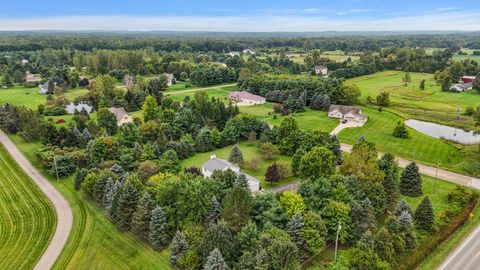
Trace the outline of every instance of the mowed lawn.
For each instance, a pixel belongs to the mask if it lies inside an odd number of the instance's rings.
[[[256,143],[246,142],[241,142],[239,145],[242,152],[245,163],[240,166],[242,171],[256,178],[261,181],[261,188],[268,188],[284,184],[295,179],[294,176],[276,183],[272,184],[265,182],[265,174],[269,166],[275,162],[281,161],[290,164],[291,162],[291,157],[278,154],[271,160],[265,160],[256,146]],[[201,168],[203,164],[209,160],[211,155],[215,154],[220,159],[228,160],[228,159],[232,146],[226,146],[226,147],[214,150],[214,151],[202,153],[198,153],[182,161],[182,165],[184,168],[193,167]],[[248,165],[248,163],[253,160],[257,160],[258,168],[253,168]]]
[[[458,117],[458,109],[462,114],[467,106],[477,106],[480,102],[480,94],[476,91],[470,91],[458,93],[447,92],[441,91],[440,86],[434,81],[433,74],[419,73],[411,73],[412,82],[406,87],[402,81],[406,73],[399,71],[384,71],[369,75],[363,76],[347,80],[347,82],[358,85],[361,91],[363,102],[369,96],[373,99],[382,92],[389,92],[391,103],[388,110],[393,110],[406,117],[435,122],[443,124],[472,129],[476,128],[472,118],[461,115]],[[425,90],[419,90],[420,82],[425,78]]]
[[[154,251],[147,245],[138,241],[134,237],[127,233],[119,231],[115,225],[108,220],[102,210],[91,202],[81,192],[73,190],[73,178],[57,180],[45,172],[34,155],[36,150],[41,147],[41,143],[27,143],[17,136],[11,136],[11,138],[20,150],[34,165],[43,174],[48,177],[55,186],[69,202],[72,208],[74,217],[74,222],[72,231],[66,246],[53,268],[56,269],[171,269],[167,250],[160,253]],[[23,261],[29,256],[21,256]],[[18,267],[14,269],[24,269],[25,267]],[[0,257],[5,253],[0,252]],[[4,262],[0,260],[0,266]]]
[[[39,88],[37,87],[29,88],[21,86],[17,86],[13,88],[3,89],[0,88],[0,104],[9,103],[14,105],[23,106],[32,109],[37,109],[38,105],[45,104],[46,102],[46,96],[38,93]],[[66,91],[66,96],[71,102],[76,97],[86,94],[88,90],[84,89],[70,89]]]
[[[183,93],[179,93],[167,95],[169,97],[176,101],[182,101],[184,100],[186,96],[189,96],[192,100],[196,92],[204,91],[209,94],[209,98],[213,97],[222,100],[224,103],[228,104],[229,103],[228,99],[228,95],[229,91],[219,88],[214,88],[216,89],[211,89],[194,91]]]
[[[32,269],[40,258],[48,245],[52,237],[56,227],[56,215],[53,206],[41,191],[10,156],[1,143],[0,145],[0,269]]]
[[[344,143],[353,144],[363,135],[367,141],[374,142],[378,150],[382,152],[390,152],[395,155],[404,158],[412,160],[416,160],[422,163],[433,165],[440,163],[440,166],[449,167],[453,166],[461,162],[462,157],[459,149],[454,146],[450,143],[428,136],[409,128],[409,138],[398,138],[393,136],[393,131],[399,120],[405,120],[393,113],[387,111],[379,112],[376,109],[362,108],[363,113],[370,117],[363,127],[345,129],[338,134],[340,141]]]
[[[334,119],[328,118],[328,113],[321,111],[316,111],[306,107],[304,112],[291,114],[297,121],[300,129],[305,130],[317,130],[327,132],[331,132],[339,123],[338,119]],[[279,114],[273,114],[273,103],[266,103],[262,105],[247,106],[239,107],[241,113],[245,113],[253,115],[263,120],[272,125],[279,126],[285,117]]]

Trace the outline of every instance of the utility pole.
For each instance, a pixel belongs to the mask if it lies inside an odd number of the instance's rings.
[[[339,221],[336,237],[335,246],[335,250],[334,261],[336,261],[337,256],[338,242],[339,234],[342,227],[341,228],[341,224]]]

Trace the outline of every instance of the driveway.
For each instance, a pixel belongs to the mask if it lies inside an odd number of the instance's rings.
[[[46,178],[42,176],[24,156],[2,130],[0,130],[0,141],[5,147],[12,157],[32,180],[40,189],[52,203],[55,209],[57,218],[57,224],[56,229],[49,245],[40,259],[37,263],[34,269],[37,270],[44,270],[52,268],[53,265],[62,251],[68,239],[72,227],[73,219],[72,211],[68,203],[65,199]]]
[[[336,135],[342,131],[343,129],[348,128],[360,127],[364,125],[354,121],[347,121],[346,123],[342,123],[341,120],[339,124],[333,131],[331,131],[330,135]]]

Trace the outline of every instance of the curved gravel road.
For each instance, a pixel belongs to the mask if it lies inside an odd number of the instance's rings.
[[[53,265],[62,251],[68,239],[72,227],[73,219],[72,211],[68,203],[65,199],[46,178],[42,176],[22,154],[2,130],[0,130],[0,143],[2,143],[13,158],[25,172],[48,198],[52,203],[55,209],[57,218],[57,227],[49,245],[40,259],[37,263],[34,269],[43,270],[50,269]]]

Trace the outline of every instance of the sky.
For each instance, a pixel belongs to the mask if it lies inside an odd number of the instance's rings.
[[[25,30],[119,30],[142,31],[221,31],[244,32],[276,32],[281,31],[294,32],[317,31],[464,31],[480,31],[480,6],[476,0],[447,1],[443,0],[405,0],[401,1],[381,0],[280,0],[273,1],[257,0],[230,1],[226,0],[169,0],[84,0],[80,1],[58,0],[0,0],[0,31]]]

